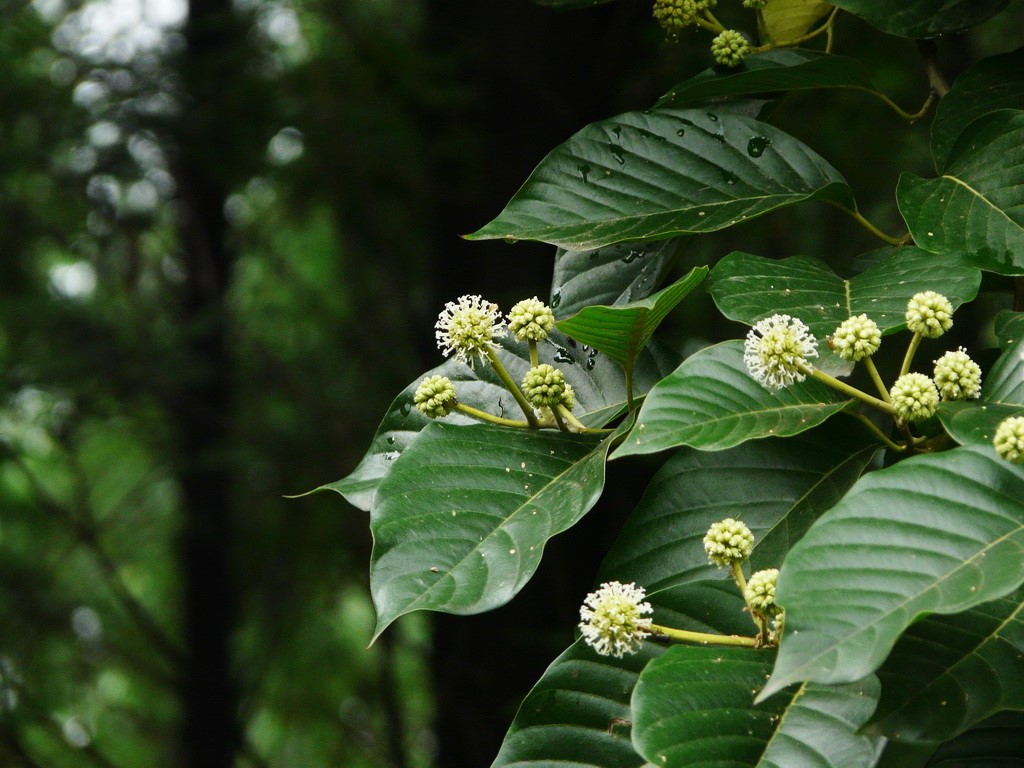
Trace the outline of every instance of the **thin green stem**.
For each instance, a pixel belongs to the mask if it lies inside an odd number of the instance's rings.
[[[799,37],[790,40],[767,44],[760,46],[753,46],[749,49],[751,53],[758,53],[777,48],[784,48],[795,47],[803,43],[814,39],[830,30],[833,24],[839,8],[835,8],[831,13],[826,21],[819,27]]]
[[[745,601],[746,587],[746,580],[742,568],[741,561],[733,560],[730,566],[731,574],[741,593]]]
[[[697,17],[696,22],[702,27],[711,31],[722,32],[726,29],[722,24],[709,9],[704,9],[703,13],[704,19]]]
[[[734,635],[720,635],[676,629],[652,624],[651,629],[652,633],[677,641],[695,643],[706,645],[736,646],[753,648],[757,647],[757,638]]]
[[[633,373],[632,366],[627,366],[625,369],[625,383],[627,398],[627,409],[630,414],[634,413],[636,407],[635,404],[633,386]]]
[[[537,344],[535,340],[529,338],[528,342],[531,365],[533,367],[539,366],[539,356]]]
[[[522,410],[530,427],[534,429],[538,428],[538,423],[534,412],[532,408],[525,398],[518,386],[513,380],[507,370],[501,362],[494,348],[489,346],[486,349],[489,360],[493,368],[505,386],[511,393]]]
[[[457,411],[477,420],[491,423],[502,426],[518,428],[530,428],[529,422],[508,419],[499,417],[467,405],[458,402],[455,408]]]
[[[866,357],[862,361],[874,383],[882,398],[886,402],[891,402],[891,398],[889,392],[884,383],[875,365],[870,357]]]
[[[877,437],[889,448],[898,452],[902,452],[906,450],[906,446],[901,446],[893,441],[872,422],[869,418],[857,411],[851,411],[847,413],[856,418],[866,425],[873,434]]]
[[[909,372],[913,359],[920,344],[923,337],[919,333],[915,332],[910,341],[902,364],[897,378],[901,377]]]
[[[821,371],[804,365],[800,367],[801,372],[847,395],[876,408],[888,414],[895,416],[895,410],[892,404],[876,398]]]
[[[902,243],[902,239],[888,235],[865,218],[859,211],[847,207],[837,202],[827,201],[833,206],[845,212],[849,215],[863,227],[883,241],[890,245],[897,246]]]
[[[560,431],[565,432],[569,431],[557,406],[550,409]]]
[[[557,409],[561,416],[564,418],[568,425],[572,427],[571,431],[583,434],[609,434],[615,431],[614,429],[602,428],[589,428],[576,418],[565,406],[560,404]]]

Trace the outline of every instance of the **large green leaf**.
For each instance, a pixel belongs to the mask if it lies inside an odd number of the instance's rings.
[[[544,158],[499,216],[468,239],[535,239],[578,250],[627,241],[658,240],[684,233],[708,232],[718,230],[782,207],[809,200],[826,200],[851,208],[855,206],[850,189],[836,169],[796,139],[767,124],[723,110],[673,109],[628,113],[587,126]]]
[[[903,741],[938,742],[948,740],[1001,709],[1024,709],[1024,592],[1020,589],[1012,595],[982,604],[962,613],[951,615],[932,615],[912,625],[900,639],[878,673],[883,685],[883,693],[872,729],[889,737]]]
[[[711,68],[673,87],[656,104],[657,108],[678,107],[715,98],[740,95],[749,95],[780,91],[792,91],[831,88],[844,88],[875,91],[871,78],[865,67],[856,59],[803,49],[776,49],[748,57],[739,69]]]
[[[592,305],[621,305],[647,298],[653,292],[677,257],[686,238],[671,239],[647,244],[621,244],[583,251],[557,250],[555,260],[550,303],[556,318],[565,319]]]
[[[391,470],[396,459],[411,445],[430,421],[413,406],[414,392],[424,377],[437,374],[449,377],[454,383],[461,402],[493,414],[514,417],[520,413],[516,404],[489,365],[478,362],[473,369],[453,359],[417,378],[392,403],[373,438],[369,449],[355,469],[343,479],[323,486],[319,490],[333,490],[343,495],[349,503],[368,512],[371,508],[378,486]],[[622,372],[614,361],[593,351],[579,352],[572,341],[556,330],[539,349],[541,361],[561,367],[575,391],[577,404],[575,415],[589,427],[602,427],[622,412],[626,405],[626,391]],[[662,346],[651,344],[640,354],[634,373],[634,389],[637,394],[645,393],[678,364],[678,355]],[[514,379],[519,382],[530,368],[527,346],[507,337],[499,340],[501,358]],[[463,424],[476,423],[458,414],[453,414],[445,420],[450,423]]]
[[[1024,47],[1013,52],[983,59],[958,77],[949,92],[940,102],[931,127],[931,143],[937,172],[942,172],[955,142],[960,133],[974,120],[988,113],[1003,109],[1024,109]]]
[[[956,32],[974,25],[999,12],[1008,4],[1010,0],[905,0],[895,3],[891,0],[832,0],[833,4],[863,18],[876,27],[891,34],[913,38],[927,38],[950,32]]]
[[[752,439],[774,436],[791,436],[811,428],[853,403],[834,390],[812,379],[776,392],[769,391],[752,378],[743,361],[744,342],[736,340],[718,344],[695,353],[649,392],[640,411],[636,426],[622,445],[614,452],[613,457],[651,453],[687,444],[705,450],[722,450]]]
[[[708,274],[708,267],[694,267],[686,276],[646,299],[617,306],[588,306],[572,317],[557,323],[559,330],[581,343],[606,354],[631,374],[639,354],[645,347],[656,329],[665,318]]]
[[[775,669],[763,695],[768,695],[798,681],[845,682],[859,679],[877,670],[903,631],[915,620],[929,613],[955,613],[1011,593],[1024,581],[1024,468],[999,459],[991,448],[961,447],[941,454],[917,456],[862,478],[843,500],[818,520],[790,552],[783,565],[778,585],[778,600],[787,610],[786,628]]]
[[[479,613],[505,604],[522,588],[536,570],[547,540],[575,524],[595,504],[603,489],[608,441],[601,443],[595,438],[552,431],[517,430],[486,425],[461,426],[440,422],[431,424],[399,458],[380,487],[370,516],[374,543],[370,574],[371,590],[378,617],[375,636],[397,617],[414,610],[434,610],[460,614]]]
[[[936,290],[947,296],[955,308],[976,297],[981,281],[981,272],[955,256],[939,257],[920,248],[895,249],[882,263],[848,280],[841,279],[819,260],[804,256],[774,260],[739,252],[730,253],[713,268],[709,281],[709,289],[719,309],[726,317],[751,325],[770,314],[783,313],[800,318],[820,340],[832,333],[840,323],[854,315],[865,313],[878,324],[884,334],[904,329],[907,301],[916,293],[927,290]]]
[[[956,738],[940,746],[926,764],[926,768],[1024,768],[1024,712],[1005,712],[994,716]]]
[[[755,535],[756,546],[749,565],[753,570],[779,566],[790,548],[823,512],[832,507],[855,482],[878,447],[864,427],[837,419],[791,439],[770,439],[747,443],[722,452],[682,451],[670,458],[652,480],[637,508],[633,511],[603,563],[598,580],[635,581],[654,591],[694,581],[724,579],[724,572],[709,563],[703,545],[703,537],[712,523],[728,517],[742,519]]]
[[[523,702],[507,734],[492,768],[564,768],[568,766],[600,768],[640,768],[645,762],[636,752],[630,740],[631,719],[629,703],[633,688],[644,666],[663,652],[663,648],[654,643],[645,643],[638,653],[620,658],[599,656],[581,640],[571,646],[553,662]]]
[[[762,10],[763,30],[770,39],[779,43],[791,42],[808,32],[817,21],[825,16],[832,10],[833,6],[820,0],[773,0]]]
[[[953,146],[944,175],[936,179],[922,179],[910,173],[901,174],[897,189],[898,205],[918,245],[936,253],[964,253],[982,269],[1010,275],[1024,274],[1024,127],[1024,110],[1002,110],[981,117],[965,128]]]
[[[632,700],[634,746],[651,764],[671,768],[696,768],[706,766],[746,766],[768,768],[871,768],[878,751],[879,741],[856,733],[874,709],[879,687],[876,678],[844,686],[806,685],[794,696],[777,696],[755,708],[752,698],[771,668],[771,653],[739,649],[686,646],[674,646],[647,665],[635,687]]]
[[[984,380],[980,397],[975,401],[941,403],[939,407],[939,418],[949,434],[960,444],[991,445],[997,425],[1006,418],[1024,414],[1024,338],[1018,340],[1003,352]]]

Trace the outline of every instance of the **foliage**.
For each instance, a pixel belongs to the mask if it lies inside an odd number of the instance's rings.
[[[683,766],[708,765],[867,768],[913,759],[923,765],[984,764],[987,755],[1010,754],[1020,739],[1020,697],[1024,563],[1024,470],[1015,451],[992,445],[996,429],[1024,448],[1024,429],[1005,419],[1024,414],[1024,342],[1019,335],[1024,307],[1024,104],[1019,51],[978,62],[948,88],[930,42],[918,46],[931,89],[919,113],[905,113],[877,88],[865,62],[832,54],[837,19],[850,12],[891,35],[921,39],[980,23],[1003,9],[1005,2],[952,3],[852,0],[824,3],[751,2],[763,40],[736,69],[718,66],[676,85],[656,104],[587,125],[544,157],[499,215],[467,238],[541,241],[558,246],[550,301],[559,329],[541,342],[501,338],[474,368],[451,362],[427,373],[451,378],[460,402],[449,423],[433,423],[412,409],[413,383],[392,405],[359,468],[330,487],[369,511],[375,541],[370,580],[380,632],[397,616],[416,609],[475,614],[510,602],[536,570],[546,543],[584,517],[604,490],[606,462],[659,453],[666,458],[606,558],[598,579],[642,587],[625,617],[653,610],[652,624],[628,624],[628,631],[648,637],[635,657],[603,658],[579,639],[557,658],[522,704],[494,765]],[[904,170],[894,192],[908,232],[889,235],[863,216],[851,184],[829,161],[829,135],[799,138],[772,123],[787,110],[786,93],[830,90],[873,93],[914,131],[926,131],[930,111],[935,179]],[[736,250],[658,290],[677,251],[755,218],[814,203],[832,205],[888,246],[858,255],[837,235],[828,254],[771,259]],[[958,336],[974,342],[995,311],[1001,350],[972,350],[987,368],[979,398],[940,403],[923,356],[954,347],[939,336],[955,310]],[[680,361],[656,341],[661,323],[699,297],[702,281],[722,316],[752,327],[745,339],[704,346]],[[563,368],[576,397],[537,411],[524,402],[516,383],[540,361]],[[843,358],[828,349],[838,325],[872,326],[887,353]],[[659,5],[671,38],[687,26],[723,31],[708,3]],[[752,534],[753,551],[738,547],[724,573],[707,560],[708,528]],[[744,586],[754,571],[781,568],[771,599],[752,601]],[[573,9],[600,3],[547,1],[541,4]],[[570,351],[597,364],[565,366]],[[824,52],[797,47],[824,38]],[[754,378],[773,365],[779,377]]]

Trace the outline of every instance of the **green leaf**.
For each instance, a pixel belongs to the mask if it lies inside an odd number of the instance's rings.
[[[939,747],[926,764],[926,768],[1024,768],[1024,712],[1005,712],[999,714]]]
[[[1024,200],[1020,191],[1024,185],[1024,110],[1001,110],[976,119],[960,135],[953,148],[944,174],[936,179],[922,179],[910,173],[901,174],[897,189],[898,205],[918,245],[936,253],[964,253],[981,269],[1009,275],[1024,275]]]
[[[882,263],[848,280],[841,279],[819,260],[804,256],[774,260],[739,252],[730,253],[713,268],[709,281],[709,291],[720,311],[728,318],[751,325],[763,318],[779,312],[800,318],[820,340],[832,334],[840,323],[854,315],[865,313],[878,324],[884,334],[905,329],[905,313],[908,300],[916,293],[935,289],[947,296],[955,308],[975,298],[981,282],[981,272],[953,255],[941,258],[921,249],[912,247],[894,250]]]
[[[534,768],[565,768],[569,766],[600,768],[640,768],[645,762],[635,751],[630,740],[631,719],[629,703],[632,690],[644,666],[664,651],[656,643],[644,643],[638,653],[620,658],[599,656],[581,640],[571,646],[553,662],[523,702],[507,734],[492,768],[521,768],[527,764]]]
[[[1010,0],[903,0],[895,4],[890,0],[832,0],[833,4],[858,16],[885,32],[909,38],[927,38],[950,32],[956,32],[974,25],[996,14],[1008,4]]]
[[[479,613],[507,603],[535,572],[547,540],[575,524],[595,504],[603,489],[605,458],[610,441],[552,431],[515,430],[487,425],[461,426],[440,422],[429,425],[396,462],[379,489],[370,517],[374,543],[371,565],[371,591],[378,616],[375,637],[397,617],[414,610],[433,610],[459,614]]]
[[[778,566],[790,548],[822,513],[833,506],[855,482],[879,445],[861,425],[840,421],[827,423],[791,439],[770,439],[747,443],[722,452],[682,451],[671,457],[652,479],[639,504],[631,514],[601,567],[598,580],[636,581],[651,592],[703,579],[721,581],[725,573],[708,562],[702,539],[711,524],[728,517],[742,519],[753,532],[756,544],[750,563],[751,570]]]
[[[975,401],[940,403],[938,411],[939,418],[947,432],[962,445],[972,444],[991,446],[996,428],[1004,419],[1024,414],[1024,337],[1006,349],[984,379],[980,398]]]
[[[645,347],[656,329],[665,318],[708,274],[708,268],[704,266],[694,268],[683,278],[648,298],[627,304],[615,306],[592,306],[585,308],[572,317],[557,323],[559,330],[581,343],[606,354],[631,375],[638,355]]]
[[[870,715],[878,695],[878,681],[872,678],[861,683],[842,686],[807,685],[795,697],[778,696],[755,708],[752,698],[771,668],[771,652],[681,645],[672,647],[645,667],[632,695],[633,740],[637,749],[651,764],[671,768],[695,768],[699,766],[753,766],[777,768],[870,768],[878,751],[878,740],[857,735],[857,731]]]
[[[867,69],[857,59],[802,49],[776,49],[748,57],[741,68],[733,69],[711,68],[675,86],[658,100],[655,108],[671,108],[722,97],[759,94],[780,91],[794,91],[829,88],[845,88],[874,91],[874,87]]]
[[[958,76],[951,89],[941,100],[931,127],[931,144],[937,172],[942,172],[946,164],[955,141],[963,130],[977,118],[1000,109],[1024,109],[1024,47],[1013,52],[987,58],[982,60]]]
[[[948,740],[1001,709],[1024,709],[1024,663],[1024,591],[1018,590],[1015,594],[982,604],[962,613],[947,616],[931,615],[911,626],[898,642],[879,672],[884,691],[871,730],[901,741],[936,742]]]
[[[808,32],[816,22],[824,17],[832,10],[833,6],[820,0],[772,0],[762,12],[765,30],[772,40],[783,42],[793,41]]]
[[[647,298],[661,281],[678,255],[686,238],[673,238],[650,244],[622,244],[584,251],[557,249],[550,303],[556,318],[564,319],[591,305],[621,305]]]
[[[1000,347],[1005,349],[1024,337],[1024,312],[1019,312],[1008,310],[1003,310],[996,314],[994,321],[994,332],[999,342]]]
[[[477,362],[474,369],[453,359],[413,380],[392,403],[373,438],[369,449],[355,469],[347,477],[315,490],[333,490],[344,496],[349,503],[365,511],[371,509],[378,486],[391,470],[395,461],[417,438],[430,421],[413,406],[413,395],[420,382],[427,376],[438,374],[449,377],[455,385],[460,401],[495,415],[513,417],[520,413],[513,399],[488,364]],[[575,391],[577,404],[574,414],[588,427],[602,427],[626,408],[626,394],[623,374],[617,365],[605,355],[577,351],[572,341],[556,330],[539,349],[541,361],[561,367]],[[638,395],[646,392],[678,363],[678,355],[659,345],[651,345],[639,356],[634,375],[634,388]],[[498,340],[501,358],[515,381],[520,381],[531,366],[527,345],[506,337]],[[458,414],[452,414],[445,421],[456,424],[477,423]]]
[[[786,630],[772,677],[762,695],[767,696],[795,682],[807,680],[831,683],[857,680],[877,670],[901,634],[915,620],[930,613],[955,613],[1011,593],[1024,579],[1024,468],[999,459],[991,448],[963,447],[939,454],[912,457],[892,467],[864,476],[839,504],[820,518],[785,558],[778,584],[778,602],[787,609]]]
[[[769,125],[724,110],[718,113],[699,108],[628,113],[589,125],[554,150],[541,162],[499,216],[468,239],[522,239],[539,240],[578,250],[635,240],[660,240],[680,234],[716,231],[771,211],[808,200],[824,200],[852,208],[855,204],[847,183],[835,169],[798,140]]]
[[[767,390],[751,377],[743,361],[743,342],[736,340],[722,343],[699,351],[685,361],[648,393],[640,412],[637,425],[612,457],[651,453],[687,444],[705,450],[722,450],[749,440],[772,436],[791,436],[816,426],[832,415],[848,407],[851,402],[829,387],[811,379],[776,392]]]

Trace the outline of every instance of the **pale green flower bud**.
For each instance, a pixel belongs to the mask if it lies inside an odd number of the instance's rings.
[[[704,546],[710,562],[720,567],[730,566],[733,562],[741,562],[751,555],[754,544],[754,538],[752,532],[743,522],[730,517],[712,525],[704,538]]]
[[[816,338],[809,332],[809,328],[798,319],[784,314],[777,314],[759,321],[749,332],[746,338],[744,350],[744,361],[751,375],[763,386],[771,390],[779,390],[807,378],[801,369],[804,365],[810,367],[807,359],[818,356]]]
[[[440,375],[434,375],[423,380],[418,387],[414,394],[414,404],[424,415],[431,419],[444,417],[454,411],[457,404],[456,392],[453,384],[448,378]]]
[[[571,409],[575,402],[573,389],[567,383],[563,372],[546,363],[530,369],[523,379],[521,387],[526,400],[537,408],[546,407],[551,408],[561,404]]]
[[[746,8],[753,10],[763,10],[766,6],[768,4],[768,0],[743,0],[742,4]]]
[[[839,325],[831,338],[830,347],[839,356],[843,359],[856,362],[872,355],[879,350],[881,339],[881,333],[878,325],[865,314],[861,314],[848,319]]]
[[[921,373],[908,373],[898,378],[890,390],[890,396],[898,417],[902,422],[915,422],[929,418],[935,413],[939,400],[939,393],[932,379]]]
[[[993,443],[996,451],[1004,459],[1015,464],[1024,464],[1024,416],[1018,416],[1005,419],[997,427]]]
[[[962,346],[959,350],[947,352],[941,357],[935,361],[934,380],[943,401],[953,401],[979,398],[981,391],[981,370],[979,365],[969,357],[965,350]]]
[[[533,297],[519,302],[513,306],[508,314],[508,327],[515,339],[519,341],[530,340],[534,342],[544,340],[554,327],[555,320],[551,309],[537,298]]]
[[[770,615],[776,611],[777,607],[775,598],[776,590],[776,583],[779,573],[779,569],[765,569],[754,573],[747,582],[745,593],[746,602],[754,609]]]
[[[714,38],[711,45],[712,56],[717,64],[727,67],[736,67],[749,55],[750,51],[749,43],[744,35],[740,31],[727,29]]]
[[[598,590],[587,595],[580,609],[581,622],[579,626],[584,641],[600,655],[620,657],[637,652],[641,646],[643,639],[651,634],[652,619],[644,616],[653,612],[651,604],[644,601],[646,591],[633,583],[625,584],[615,581],[601,584]]]
[[[667,33],[671,39],[677,37],[684,28],[695,23],[698,14],[706,8],[712,7],[715,3],[704,0],[655,0],[653,7],[653,16]]]
[[[464,295],[455,302],[448,302],[435,325],[438,346],[446,357],[454,352],[460,361],[472,364],[471,355],[476,354],[482,359],[487,355],[487,350],[492,347],[493,339],[504,336],[505,332],[498,305],[485,301],[480,295]]]
[[[908,329],[912,332],[927,338],[937,338],[950,329],[953,324],[952,318],[953,310],[951,303],[945,296],[933,291],[926,291],[914,295],[908,303],[905,316]]]

